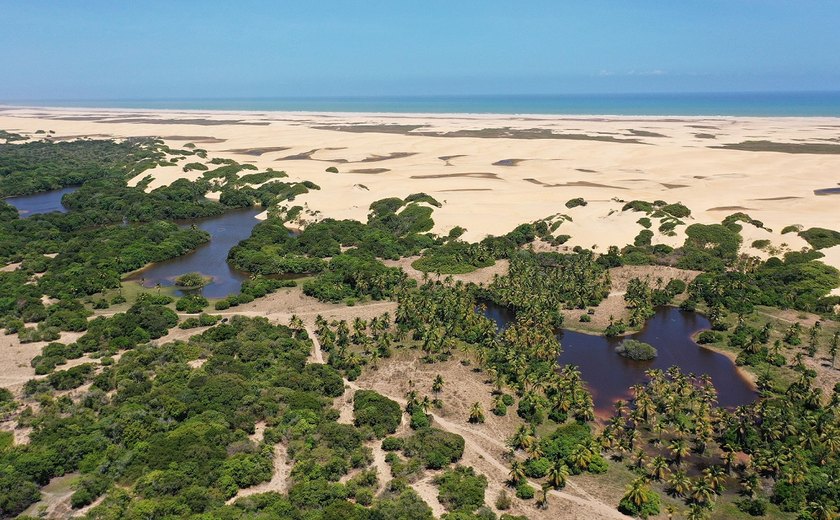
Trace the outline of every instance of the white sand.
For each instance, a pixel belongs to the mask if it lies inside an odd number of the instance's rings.
[[[459,225],[468,229],[465,239],[478,240],[489,234],[502,234],[521,224],[560,213],[573,217],[556,231],[573,237],[566,245],[605,248],[630,243],[641,228],[636,222],[644,214],[620,211],[622,204],[611,199],[682,202],[694,212],[685,222],[716,223],[735,211],[743,211],[772,229],[772,233],[744,224],[744,251],[756,255],[767,255],[749,246],[756,239],[767,238],[776,246],[799,250],[807,244],[793,233],[782,236],[779,231],[789,223],[840,229],[840,195],[815,196],[813,190],[838,186],[840,154],[798,154],[715,149],[710,146],[754,140],[794,143],[835,143],[840,133],[840,118],[622,117],[354,114],[311,114],[307,113],[13,108],[0,111],[0,128],[34,135],[35,130],[54,130],[56,139],[84,135],[122,137],[148,135],[164,136],[173,148],[191,142],[209,151],[208,159],[218,156],[287,171],[291,180],[310,180],[322,187],[296,200],[324,217],[365,219],[371,201],[425,191],[445,204],[434,213],[438,233]],[[527,139],[417,136],[392,133],[361,133],[313,128],[320,125],[424,125],[419,131],[441,132],[487,128],[548,129],[558,133],[640,140],[645,145],[573,139]],[[183,173],[182,165],[197,159],[191,157],[174,166],[151,170],[153,188],[181,177],[196,178],[201,172]],[[675,238],[656,233],[654,243],[681,244],[683,225]],[[567,210],[563,204],[573,197],[584,197],[590,205]],[[283,157],[314,151],[308,159],[283,161]],[[832,251],[825,261],[840,268],[840,255]],[[492,164],[505,159],[522,159],[514,167]],[[666,137],[634,136],[629,130],[658,133]],[[378,173],[349,173],[369,169],[388,169]],[[398,152],[414,155],[380,160]],[[328,166],[337,166],[339,174],[324,172]],[[696,137],[704,133],[715,135],[715,139]],[[459,156],[445,161],[439,157]]]

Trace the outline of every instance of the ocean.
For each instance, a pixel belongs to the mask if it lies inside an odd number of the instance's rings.
[[[185,110],[236,110],[323,112],[521,114],[584,115],[710,116],[840,116],[840,92],[739,92],[735,93],[645,93],[621,94],[518,95],[432,96],[332,97],[222,98],[187,99],[37,100],[7,102],[0,100],[0,104],[6,105]]]

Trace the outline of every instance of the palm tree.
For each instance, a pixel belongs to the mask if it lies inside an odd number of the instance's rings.
[[[640,509],[644,505],[650,501],[651,491],[646,478],[641,477],[634,480],[628,487],[623,499],[632,503]]]
[[[694,482],[691,489],[691,498],[694,504],[707,505],[711,503],[715,495],[715,491],[706,479],[701,478]]]
[[[469,418],[469,423],[484,423],[485,419],[482,406],[479,402],[474,402],[470,409]]]
[[[566,481],[570,474],[569,469],[561,460],[557,460],[553,466],[549,470],[547,475],[548,481],[554,489],[561,489],[566,486]]]
[[[435,378],[432,385],[432,391],[435,393],[439,393],[443,390],[444,381],[441,375],[439,373]]]
[[[689,455],[690,451],[688,446],[685,440],[681,438],[677,438],[672,440],[668,447],[669,451],[673,454],[675,462],[677,466],[681,465],[683,458]]]
[[[660,481],[665,479],[668,473],[668,461],[662,455],[657,455],[651,462],[648,467],[649,471],[649,475],[655,480]]]
[[[536,500],[535,507],[539,509],[544,510],[548,508],[548,491],[550,487],[547,483],[543,483],[540,494]]]
[[[722,492],[726,479],[726,471],[722,466],[716,465],[703,470],[703,477],[714,491],[719,494]]]
[[[669,492],[676,496],[685,496],[689,490],[691,485],[691,481],[683,469],[677,469],[668,480]]]
[[[698,504],[692,504],[686,516],[686,520],[706,520],[709,518],[710,514],[709,510],[705,507]]]
[[[519,485],[526,477],[523,463],[518,460],[514,460],[511,466],[511,470],[509,473],[510,482],[514,487]]]
[[[581,471],[585,471],[589,466],[593,457],[593,453],[584,445],[579,444],[572,448],[569,458],[576,468]]]
[[[808,503],[806,510],[814,520],[835,520],[837,517],[837,510],[831,505],[822,502],[813,501]]]

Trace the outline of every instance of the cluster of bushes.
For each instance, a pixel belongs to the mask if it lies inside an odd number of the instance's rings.
[[[281,288],[295,287],[298,284],[293,280],[284,280],[261,277],[257,277],[243,281],[239,294],[230,295],[225,298],[215,302],[214,307],[217,310],[223,310],[243,304],[252,302],[256,299],[276,291]]]
[[[653,360],[658,354],[654,347],[647,343],[631,339],[625,339],[620,345],[615,348],[616,353],[633,360],[642,361]]]
[[[439,502],[449,511],[455,512],[472,513],[477,509],[484,506],[485,491],[487,487],[487,478],[483,475],[476,474],[472,467],[457,465],[435,478],[434,482],[438,487],[439,491],[438,498]]]
[[[570,209],[575,208],[573,207],[586,206],[588,202],[584,199],[580,197],[576,198],[575,198],[568,200],[565,204],[565,206]]]
[[[99,518],[131,518],[145,515],[229,518],[249,511],[252,515],[291,518],[330,514],[335,518],[404,518],[431,518],[431,511],[415,494],[396,483],[387,495],[374,498],[377,482],[374,472],[363,471],[343,485],[336,482],[352,468],[365,469],[373,458],[364,445],[366,427],[338,424],[331,400],[344,392],[341,376],[329,366],[305,364],[312,344],[297,337],[288,327],[271,325],[264,319],[235,317],[185,341],[155,347],[140,346],[123,354],[119,361],[96,374],[91,365],[83,365],[28,385],[27,391],[38,393],[77,386],[82,381],[93,381],[93,388],[79,403],[42,396],[40,409],[20,418],[22,426],[34,427],[28,446],[3,445],[0,454],[2,496],[0,514],[14,517],[39,498],[39,488],[56,476],[71,472],[81,473],[70,503],[77,508],[103,498],[90,514]],[[266,493],[239,500],[235,506],[224,505],[239,489],[269,480],[273,471],[273,444],[281,440],[288,446],[288,457],[293,463],[288,494]],[[427,432],[409,442],[415,456],[435,462],[458,460],[463,450],[463,438],[458,444],[443,432]],[[258,421],[269,424],[260,442],[248,440]],[[200,357],[207,360],[201,368],[192,368],[187,362]],[[105,398],[104,392],[114,392],[113,399]]]
[[[179,323],[178,327],[182,329],[188,329],[214,325],[223,318],[219,316],[210,315],[202,312],[198,317],[190,317]]]
[[[208,277],[203,276],[201,273],[191,272],[192,273],[187,273],[176,278],[175,283],[176,286],[188,288],[197,288],[202,287],[210,281]]]
[[[176,311],[193,314],[201,312],[203,309],[209,305],[208,300],[203,296],[196,294],[190,294],[178,299],[176,303]]]
[[[721,224],[692,224],[686,228],[686,239],[682,249],[683,254],[677,265],[682,268],[709,271],[721,271],[735,260],[742,240],[739,233]]]
[[[379,439],[395,432],[401,421],[402,411],[399,404],[371,390],[358,390],[354,395],[353,411],[354,415],[354,424],[359,427],[369,427]]]
[[[815,250],[833,247],[840,244],[840,232],[823,228],[814,227],[799,232],[798,235],[804,239]]]

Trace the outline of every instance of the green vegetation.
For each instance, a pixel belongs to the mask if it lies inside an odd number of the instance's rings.
[[[176,309],[180,312],[184,312],[192,314],[200,313],[205,308],[209,305],[208,299],[200,295],[187,295],[177,300],[176,305]]]
[[[633,360],[645,361],[654,359],[658,354],[655,348],[649,344],[631,339],[626,339],[615,349],[616,353]]]
[[[803,230],[803,226],[796,224],[794,225],[790,225],[786,226],[782,229],[781,234],[785,234],[793,232],[798,233]]]
[[[576,198],[575,198],[568,200],[565,204],[565,206],[570,209],[575,208],[573,207],[586,206],[588,202],[584,199],[580,197]]]
[[[486,291],[485,297],[498,304],[513,309],[517,315],[541,321],[546,320],[551,326],[558,327],[562,326],[561,308],[584,308],[597,305],[609,293],[609,282],[605,268],[595,261],[595,255],[588,251],[567,255],[552,253],[540,253],[536,254],[525,251],[521,251],[510,257],[509,276],[496,278]]]
[[[449,511],[471,513],[484,505],[484,497],[487,486],[487,479],[482,475],[477,475],[472,468],[458,465],[446,471],[435,479],[435,483],[439,488],[438,500]]]
[[[354,394],[353,411],[355,425],[361,427],[368,426],[379,439],[395,432],[401,421],[402,411],[398,403],[383,396],[374,391],[366,390],[359,390]]]
[[[186,163],[183,168],[182,168],[184,172],[197,171],[207,171],[208,167],[204,164],[199,162]]]
[[[735,260],[741,243],[741,238],[737,231],[732,230],[726,226],[718,224],[705,225],[701,224],[692,224],[686,228],[686,240],[682,249],[683,255],[677,264],[682,268],[714,271],[721,270]]]
[[[176,278],[175,283],[176,286],[188,288],[199,288],[210,283],[211,279],[200,274],[202,273],[192,272],[191,273],[187,273]]]
[[[146,138],[132,138],[119,142],[107,140],[86,140],[59,142],[37,141],[21,144],[5,144],[0,144],[0,197],[30,194],[83,184],[87,181],[106,178],[129,179],[154,166],[163,159],[165,151],[156,141]]]
[[[398,489],[375,498],[376,473],[363,472],[342,485],[336,481],[353,468],[363,469],[371,463],[370,453],[363,445],[364,429],[336,423],[330,400],[344,391],[340,376],[328,366],[304,364],[311,346],[286,327],[270,325],[265,319],[233,317],[229,323],[217,325],[188,341],[153,347],[142,344],[127,352],[113,366],[82,365],[27,386],[33,391],[72,388],[86,380],[94,383],[87,397],[79,402],[43,396],[40,409],[18,419],[34,429],[28,446],[4,447],[0,452],[3,490],[2,515],[13,516],[38,499],[38,488],[53,477],[75,471],[81,474],[71,501],[76,508],[104,498],[90,513],[94,518],[134,518],[144,515],[238,517],[243,511],[284,518],[344,517],[370,513],[372,518],[431,518],[431,512],[413,492]],[[463,438],[435,430],[422,430],[406,440],[406,451],[432,467],[445,468],[463,453]],[[238,490],[271,479],[273,444],[283,441],[293,465],[287,494],[266,493],[239,500],[233,507],[224,504]],[[465,510],[471,507],[484,477],[464,473],[461,482],[476,491],[462,495],[449,484],[441,487],[449,502]],[[268,424],[262,440],[248,440],[258,421]],[[199,357],[207,361],[199,368],[192,368],[188,362]]]
[[[809,228],[798,233],[798,235],[811,245],[811,247],[817,250],[820,249],[829,248],[840,244],[840,232],[823,228]]]

